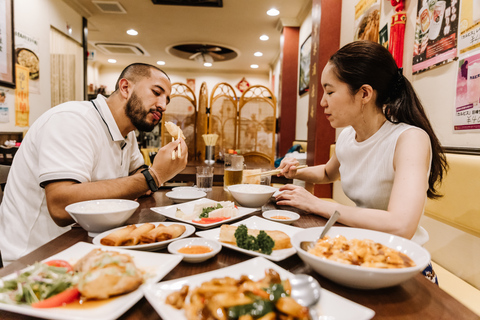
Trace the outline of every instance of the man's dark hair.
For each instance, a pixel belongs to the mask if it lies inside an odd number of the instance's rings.
[[[115,87],[115,91],[117,91],[119,87],[119,81],[124,78],[135,83],[141,78],[147,78],[151,76],[151,69],[153,68],[164,73],[166,77],[170,80],[169,76],[161,69],[155,66],[149,64],[141,63],[134,63],[127,66],[121,73],[116,83]]]

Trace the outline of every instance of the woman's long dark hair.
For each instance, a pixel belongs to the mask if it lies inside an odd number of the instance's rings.
[[[379,44],[371,41],[356,41],[346,45],[339,50],[330,58],[329,62],[334,65],[334,71],[339,79],[347,84],[354,95],[363,85],[368,84],[377,92],[376,106],[382,110],[387,120],[393,123],[406,123],[421,128],[429,135],[432,149],[431,169],[429,179],[428,197],[433,199],[441,196],[436,189],[436,182],[441,183],[448,166],[443,149],[427,117],[424,109],[412,85],[402,74],[402,69],[397,67],[396,63],[389,51]]]

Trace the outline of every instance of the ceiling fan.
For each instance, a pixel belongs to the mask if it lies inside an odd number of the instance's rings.
[[[216,60],[221,60],[225,59],[223,55],[216,53],[218,52],[222,52],[222,48],[215,46],[213,47],[205,45],[206,46],[200,47],[198,48],[196,53],[192,54],[189,58],[189,59],[201,62],[202,63],[206,62],[211,63]]]
[[[175,56],[185,59],[190,60],[196,61],[200,63],[210,63],[222,61],[227,61],[235,58],[238,54],[232,49],[222,46],[214,44],[196,43],[188,43],[186,44],[181,44],[173,46],[168,49],[168,52]]]

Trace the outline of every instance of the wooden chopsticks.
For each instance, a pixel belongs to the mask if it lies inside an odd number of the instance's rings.
[[[282,171],[278,169],[275,170],[273,170],[256,173],[249,174],[245,174],[244,177],[256,176],[261,175],[261,176],[268,175],[275,175],[280,173]],[[302,169],[308,167],[307,165],[301,165],[297,167],[297,171],[299,169]]]

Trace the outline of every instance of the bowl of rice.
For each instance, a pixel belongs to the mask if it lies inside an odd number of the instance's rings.
[[[139,206],[139,203],[135,201],[119,199],[103,199],[99,200],[94,200],[79,202],[68,205],[65,209],[78,224],[88,232],[89,236],[95,236],[100,233],[123,225],[132,215]]]
[[[260,207],[267,203],[270,199],[273,194],[277,189],[273,187],[265,185],[251,184],[240,184],[228,186],[228,189],[238,204],[245,207]]]

